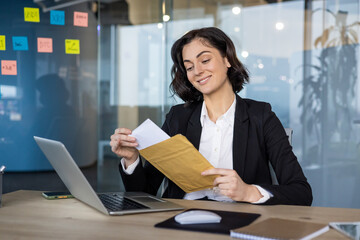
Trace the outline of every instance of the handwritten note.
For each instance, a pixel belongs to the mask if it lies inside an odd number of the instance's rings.
[[[65,13],[66,12],[57,10],[54,10],[50,11],[50,24],[55,25],[65,25]]]
[[[47,53],[52,53],[53,51],[53,43],[52,38],[38,38],[37,40],[38,46],[38,52]]]
[[[6,44],[5,35],[0,35],[0,49],[1,51],[5,51],[6,49]]]
[[[39,8],[29,8],[25,7],[24,10],[24,18],[25,22],[40,22],[40,19]]]
[[[1,71],[2,75],[17,75],[17,62],[14,60],[1,60]]]
[[[80,54],[80,40],[72,39],[65,39],[65,53],[68,54]]]
[[[27,51],[28,49],[28,41],[27,37],[19,36],[14,36],[12,37],[13,43],[13,50],[20,51]]]
[[[74,26],[87,27],[88,27],[88,13],[84,12],[74,12]]]

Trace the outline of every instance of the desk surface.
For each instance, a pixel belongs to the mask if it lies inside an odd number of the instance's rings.
[[[18,191],[3,195],[3,206],[0,210],[0,233],[1,239],[70,239],[170,239],[174,240],[179,239],[231,239],[228,235],[215,234],[155,228],[154,224],[165,220],[182,211],[176,211],[119,216],[107,216],[75,199],[49,200],[44,199],[39,191]],[[309,207],[279,205],[275,206],[261,206],[238,203],[225,203],[206,201],[176,200],[170,199],[186,208],[201,208],[243,212],[258,213],[262,216],[255,221],[261,221],[269,217],[275,217],[323,223],[334,221],[360,221],[360,209]],[[346,239],[343,235],[331,229],[316,239]]]

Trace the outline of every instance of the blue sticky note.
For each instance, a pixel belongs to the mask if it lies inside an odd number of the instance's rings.
[[[12,38],[13,46],[13,50],[22,51],[27,51],[28,49],[28,41],[27,37],[21,36],[13,36]]]
[[[57,10],[53,10],[51,11],[50,12],[50,23],[54,25],[64,25],[65,23],[65,13],[66,12]]]

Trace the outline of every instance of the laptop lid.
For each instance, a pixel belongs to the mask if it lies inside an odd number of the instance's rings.
[[[131,193],[133,192],[118,193],[147,207],[143,209],[124,210],[115,212],[108,211],[79,168],[66,148],[61,142],[35,136],[33,137],[51,164],[70,192],[74,197],[104,213],[110,215],[119,215],[135,213],[150,212],[160,211],[179,210],[184,208],[167,200],[160,199],[146,193]]]

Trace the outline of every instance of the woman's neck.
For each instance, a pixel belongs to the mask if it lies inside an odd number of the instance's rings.
[[[208,96],[204,96],[204,100],[206,104],[208,115],[211,121],[216,122],[219,117],[226,113],[234,101],[235,95],[231,88],[231,92],[227,92],[226,94],[221,94]]]

